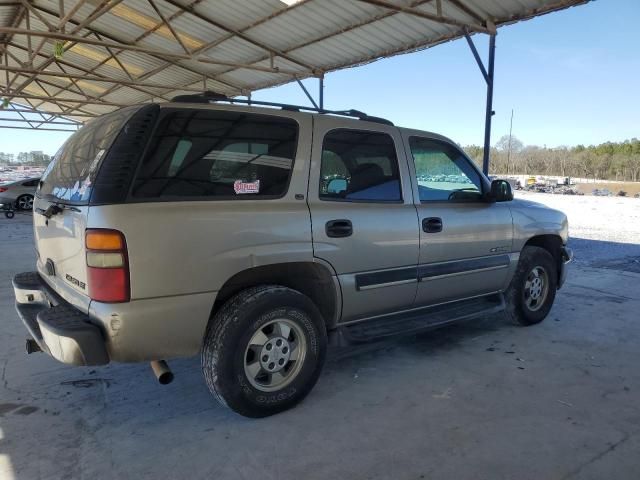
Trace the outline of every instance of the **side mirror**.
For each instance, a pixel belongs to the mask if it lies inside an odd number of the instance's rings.
[[[511,201],[514,197],[511,185],[508,181],[504,180],[497,179],[492,181],[490,195],[492,200],[498,202]]]
[[[334,178],[328,182],[327,187],[327,194],[338,194],[346,191],[348,185],[346,179],[340,178]]]

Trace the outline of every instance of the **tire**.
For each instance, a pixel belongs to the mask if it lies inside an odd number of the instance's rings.
[[[546,250],[539,247],[527,246],[522,250],[515,274],[505,294],[507,316],[515,323],[525,326],[537,324],[545,319],[552,307],[556,294],[558,277],[556,263],[552,255]],[[534,279],[540,278],[539,283]]]
[[[8,219],[10,219],[14,218],[15,215],[13,211],[6,211],[5,213],[5,217]]]
[[[18,197],[16,201],[16,208],[19,210],[25,211],[32,210],[33,208],[33,196],[31,195],[26,194]]]
[[[219,402],[243,416],[257,418],[269,416],[291,408],[301,401],[310,391],[317,381],[323,366],[327,347],[327,337],[325,324],[318,310],[308,297],[294,290],[282,286],[262,285],[241,291],[225,303],[210,321],[204,341],[201,358],[201,364],[206,384],[213,395]]]

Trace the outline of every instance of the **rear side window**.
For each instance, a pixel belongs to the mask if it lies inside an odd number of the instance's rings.
[[[337,129],[326,134],[323,143],[320,183],[320,198],[324,200],[397,202],[402,200],[396,149],[392,137],[385,133],[355,130]]]
[[[49,197],[57,200],[66,201],[79,204],[88,203],[97,172],[103,158],[126,122],[140,107],[135,106],[122,109],[116,112],[102,116],[92,121],[71,136],[58,151],[42,176],[39,196]]]
[[[172,109],[163,112],[147,154],[134,182],[132,196],[139,198],[188,198],[209,197],[222,199],[249,198],[275,198],[283,196],[287,190],[297,146],[298,126],[294,120],[273,116],[239,112],[204,110]]]

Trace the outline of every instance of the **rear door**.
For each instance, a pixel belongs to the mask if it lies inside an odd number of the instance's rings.
[[[90,301],[87,291],[87,275],[84,240],[89,208],[89,201],[102,160],[127,121],[139,107],[131,107],[96,119],[70,137],[57,153],[43,175],[34,200],[34,233],[38,258],[37,269],[53,289],[70,303],[86,312]],[[51,205],[57,205],[57,213],[47,218],[44,214]],[[124,134],[134,135],[133,131]]]
[[[411,156],[410,166],[417,198],[416,202],[420,224],[420,249],[418,273],[419,280],[416,301],[417,305],[429,305],[497,292],[504,288],[511,259],[513,230],[511,212],[506,204],[485,201],[484,194],[489,185],[478,170],[457,146],[444,139],[410,134],[404,131],[405,144]]]
[[[398,129],[392,126],[363,122],[343,122],[327,116],[316,116],[314,120],[313,148],[308,200],[311,211],[314,255],[330,263],[338,275],[343,295],[342,322],[350,321],[412,307],[416,292],[419,231],[406,159]]]

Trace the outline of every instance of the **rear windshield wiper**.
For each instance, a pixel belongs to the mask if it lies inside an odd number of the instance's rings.
[[[75,207],[67,205],[60,203],[52,203],[46,210],[41,208],[36,208],[36,212],[44,216],[48,219],[58,214],[62,213],[65,209],[77,212],[81,212],[81,210]]]

